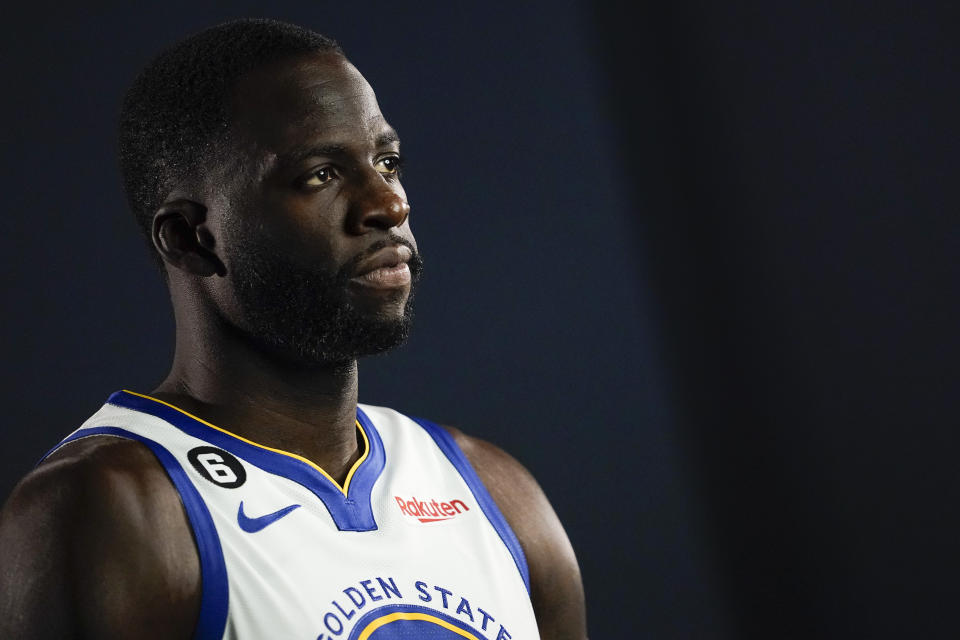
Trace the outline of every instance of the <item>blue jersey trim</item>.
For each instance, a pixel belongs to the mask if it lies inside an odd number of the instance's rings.
[[[366,457],[353,474],[346,495],[327,477],[305,462],[242,440],[226,432],[212,428],[186,414],[158,401],[121,391],[111,394],[107,403],[155,416],[171,424],[188,435],[220,448],[270,473],[287,478],[307,488],[322,501],[338,529],[342,531],[372,531],[377,529],[371,503],[371,492],[385,465],[385,456],[381,438],[367,416],[358,407],[356,416],[367,436],[369,450]]]
[[[474,469],[450,433],[445,429],[425,419],[410,417],[422,427],[423,427],[458,471],[470,489],[481,508],[512,556],[525,584],[528,594],[530,591],[529,571],[524,553],[518,539]]]
[[[194,640],[220,640],[223,636],[226,624],[229,604],[229,592],[226,568],[221,543],[210,513],[199,493],[174,456],[159,444],[138,434],[114,427],[105,426],[83,429],[74,433],[44,455],[41,462],[65,444],[84,437],[99,435],[111,435],[141,442],[148,447],[161,464],[177,490],[183,503],[199,554],[202,583],[200,614],[193,635]]]

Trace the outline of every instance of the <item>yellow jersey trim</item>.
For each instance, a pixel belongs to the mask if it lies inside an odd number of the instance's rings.
[[[372,621],[361,633],[358,637],[358,640],[367,640],[376,630],[385,625],[398,620],[417,620],[430,622],[449,630],[462,637],[472,640],[479,640],[476,636],[448,622],[431,615],[423,613],[407,612],[400,612],[390,614]]]
[[[364,445],[364,451],[360,458],[353,464],[348,473],[342,486],[318,465],[306,458],[297,454],[263,445],[233,433],[215,425],[176,406],[154,397],[124,389],[123,391],[132,395],[156,402],[175,410],[200,423],[250,445],[298,460],[309,465],[329,480],[344,496],[348,495],[350,482],[357,470],[368,457],[370,450],[370,445],[368,437],[359,421],[355,423],[362,436]]]

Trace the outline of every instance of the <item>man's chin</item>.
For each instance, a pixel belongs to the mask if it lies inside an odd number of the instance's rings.
[[[362,357],[384,353],[402,344],[409,334],[412,322],[412,293],[407,291],[393,291],[388,295],[357,295],[352,291],[345,297],[333,295],[305,295],[301,287],[297,295],[271,296],[270,304],[261,298],[256,305],[248,304],[242,331],[272,357],[296,367],[325,367],[351,363]]]
[[[349,289],[349,298],[350,304],[356,312],[376,318],[383,321],[400,320],[407,314],[407,309],[411,296],[411,291],[408,287],[393,289],[382,289],[356,286]]]
[[[325,366],[352,362],[362,357],[383,354],[403,344],[408,338],[412,322],[410,311],[396,316],[379,313],[373,317],[367,316],[339,327],[337,333],[309,337],[305,334],[288,346],[294,348],[286,350],[288,354],[304,365]]]

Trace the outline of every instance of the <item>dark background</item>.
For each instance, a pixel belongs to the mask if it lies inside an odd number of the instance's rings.
[[[336,37],[377,91],[383,110],[404,140],[413,227],[428,264],[414,337],[401,351],[361,363],[361,399],[459,426],[505,447],[533,471],[551,498],[578,552],[587,590],[592,638],[712,638],[957,637],[958,509],[958,275],[958,29],[960,14],[953,3],[652,3],[626,7],[569,2],[508,4],[271,2],[181,3],[135,8],[66,8],[34,4],[5,16],[0,37],[3,91],[2,224],[4,390],[0,491],[5,496],[38,456],[87,417],[117,388],[149,391],[164,375],[172,348],[172,321],[165,295],[123,200],[115,161],[114,122],[121,93],[140,67],[167,42],[233,16],[264,16],[295,21]]]

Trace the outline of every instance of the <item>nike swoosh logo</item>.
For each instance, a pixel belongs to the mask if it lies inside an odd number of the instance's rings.
[[[258,517],[249,517],[245,515],[243,502],[241,501],[239,508],[237,517],[240,528],[244,531],[250,533],[255,533],[282,518],[301,506],[298,504],[291,505],[274,512]]]

